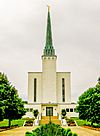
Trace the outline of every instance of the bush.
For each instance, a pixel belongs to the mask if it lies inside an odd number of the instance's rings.
[[[95,128],[100,128],[100,124],[98,124],[94,123],[93,126]]]
[[[27,120],[26,123],[33,123],[33,120]]]
[[[34,130],[32,130],[32,133],[27,132],[26,134],[28,134],[25,136],[72,136],[72,133],[70,128],[69,128],[66,130],[59,125],[51,123],[47,123],[49,124],[42,125]]]
[[[34,135],[30,132],[26,132],[25,135],[26,136],[32,136]]]
[[[91,123],[84,123],[85,126],[91,126]]]
[[[77,136],[79,135],[75,133],[74,132],[72,136]]]
[[[36,110],[33,110],[34,117],[37,118],[37,117],[39,113],[38,109],[34,109]]]
[[[74,120],[73,119],[69,119],[70,124],[71,123],[74,123]]]
[[[70,131],[69,131],[67,136],[72,136],[72,132]]]
[[[62,117],[65,117],[66,113],[66,110],[64,109],[62,109],[61,112]]]
[[[69,131],[70,133],[71,129],[69,128],[67,128],[66,132],[67,130],[67,135]]]
[[[26,121],[24,126],[33,126],[33,120],[28,120]]]

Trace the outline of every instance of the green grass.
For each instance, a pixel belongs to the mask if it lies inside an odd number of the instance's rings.
[[[87,124],[91,124],[91,123],[84,120],[82,120],[77,117],[72,117],[72,120],[73,118],[76,122],[78,126],[84,126],[82,125],[89,123]]]
[[[19,120],[12,120],[11,122],[11,126],[15,125],[22,126],[23,126],[23,124],[25,120],[21,119],[17,119]],[[8,126],[8,120],[6,119],[2,120],[4,121],[0,121],[0,127]]]

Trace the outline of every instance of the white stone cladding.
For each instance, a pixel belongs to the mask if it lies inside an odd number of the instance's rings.
[[[57,101],[56,86],[56,56],[49,56],[51,57],[47,56],[49,57],[45,56],[42,56],[42,73],[43,71],[42,76],[42,95],[43,93],[42,98],[42,103],[56,103]]]
[[[28,103],[26,106],[27,110],[28,108],[27,116],[32,117],[32,110],[37,109],[38,109],[39,113],[39,118],[40,120],[41,116],[46,116],[50,114],[50,112],[51,112],[53,116],[59,116],[60,120],[61,118],[61,111],[62,109],[71,108],[71,112],[68,112],[68,116],[76,116],[75,112],[73,112],[76,105],[77,104],[72,105],[71,102],[71,87],[70,76],[70,72],[56,72],[56,61],[57,57],[55,54],[55,50],[53,46],[52,37],[51,25],[50,16],[50,11],[48,10],[47,28],[46,39],[46,45],[45,45],[43,54],[42,59],[42,72],[29,72],[28,75]],[[34,95],[35,93],[35,97]]]
[[[56,72],[56,57],[42,57],[42,72],[28,72],[28,105],[26,105],[26,108],[31,109],[38,109],[39,113],[39,119],[41,119],[41,116],[46,116],[46,107],[53,107],[53,116],[61,116],[61,110],[64,109],[68,108],[69,110],[68,114],[67,112],[67,117],[74,117],[78,116],[78,113],[75,113],[74,110],[76,106],[76,104],[72,104],[71,101],[71,92],[70,72]],[[64,79],[65,87],[65,102],[62,101],[62,78]],[[36,102],[34,102],[34,79],[38,80],[37,81],[36,86]],[[30,112],[28,111],[24,117],[31,117],[33,116],[32,112]],[[70,112],[70,109],[73,109],[73,112]]]
[[[53,107],[53,116],[57,116],[58,110],[58,106],[50,105],[52,106],[44,105],[46,106],[42,106],[41,113],[42,111],[42,116],[46,116],[46,107]]]
[[[37,81],[36,85],[37,83],[36,88],[36,103],[41,103],[41,101],[42,97],[41,99],[42,93],[41,95],[42,91],[42,72],[29,72],[28,75],[28,102],[30,103],[34,103],[34,81],[35,77]]]
[[[64,109],[69,109],[69,113],[68,111],[66,114],[68,118],[73,117],[78,117],[79,114],[75,112],[75,107],[76,109],[77,104],[73,103],[60,103],[58,106],[58,113],[61,114],[61,110]],[[73,112],[70,112],[70,109],[73,109]]]
[[[25,113],[27,114],[23,116],[23,118],[27,118],[27,117],[31,118],[35,117],[33,115],[33,111],[30,111],[30,109],[34,109],[32,110],[38,109],[39,113],[39,121],[41,118],[41,104],[37,104],[29,103],[30,104],[26,104],[23,106],[27,109],[29,109],[29,111]]]
[[[55,66],[56,60],[50,60],[49,59],[50,63],[46,62],[49,60],[45,60],[45,61],[43,65],[44,66],[43,69],[45,68],[47,70],[43,70],[43,72],[29,72],[28,75],[28,101],[29,103],[33,103],[34,101],[34,81],[35,77],[37,81],[36,94],[36,103],[62,103],[62,78],[66,79],[65,80],[65,102],[63,103],[70,103],[71,101],[71,96],[70,79],[70,72],[55,72],[56,68]],[[51,62],[52,64],[53,62],[53,68],[52,66]],[[48,66],[49,64],[49,68],[47,68]],[[51,71],[53,72],[50,72]]]
[[[56,75],[56,79],[57,93],[57,101],[58,103],[62,103],[63,102],[62,99],[62,78],[64,78],[65,82],[65,102],[63,103],[71,103],[71,93],[70,80],[70,72],[57,72]]]

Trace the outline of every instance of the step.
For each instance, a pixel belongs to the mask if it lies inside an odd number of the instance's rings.
[[[47,119],[42,119],[40,120],[40,124],[48,124],[49,122],[49,118]],[[57,124],[61,125],[61,121],[57,119],[51,119],[51,122]]]
[[[50,117],[48,116],[42,116],[42,119],[49,119]],[[52,116],[51,115],[51,119],[58,119],[58,117],[56,116]]]

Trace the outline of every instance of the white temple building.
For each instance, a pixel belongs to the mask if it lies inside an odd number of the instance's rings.
[[[46,43],[43,51],[43,55],[41,56],[42,62],[42,72],[28,72],[28,104],[24,106],[28,109],[27,110],[26,116],[29,117],[33,117],[32,110],[37,109],[38,109],[39,113],[39,119],[41,119],[41,117],[50,115],[53,116],[57,116],[60,120],[61,111],[62,109],[66,109],[68,118],[69,117],[74,117],[79,115],[75,112],[75,110],[76,104],[73,103],[72,105],[71,100],[71,85],[70,72],[58,72],[56,71],[56,67],[57,55],[55,54],[55,50],[53,46],[52,37],[51,25],[50,12],[49,7],[48,9],[47,26],[46,39]]]

